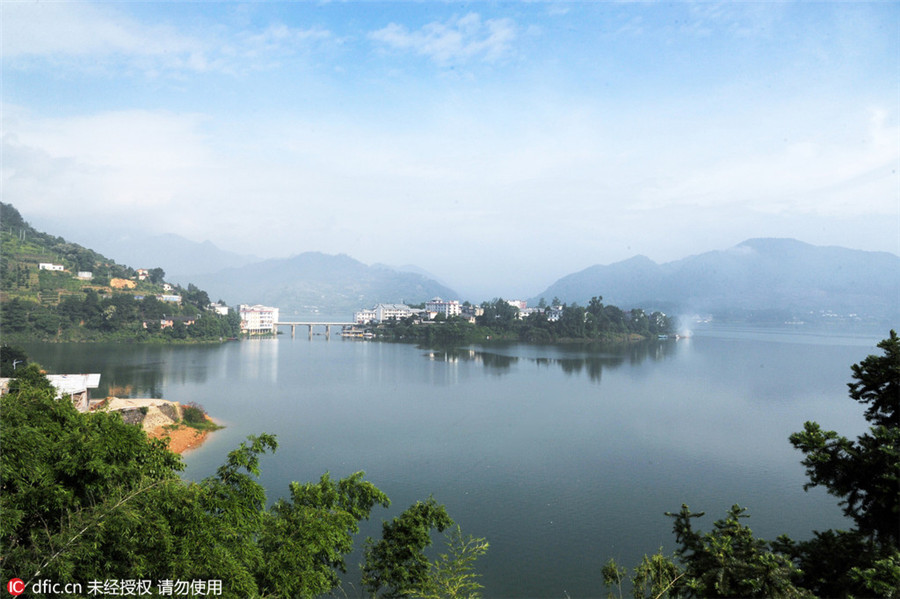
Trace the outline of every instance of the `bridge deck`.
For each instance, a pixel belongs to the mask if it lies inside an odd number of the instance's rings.
[[[326,326],[346,326],[355,325],[358,323],[352,322],[338,322],[316,321],[284,321],[274,323],[275,326],[319,326],[317,325]]]

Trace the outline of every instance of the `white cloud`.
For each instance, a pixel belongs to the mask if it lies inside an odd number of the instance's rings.
[[[232,73],[269,67],[271,59],[297,54],[312,45],[332,38],[330,31],[319,28],[302,29],[275,23],[260,31],[227,32],[223,26],[209,27],[197,35],[167,24],[154,24],[137,21],[105,5],[95,5],[80,2],[28,3],[0,4],[3,18],[2,57],[6,65],[30,67],[35,60],[48,60],[70,72],[119,69],[123,66],[153,75],[164,73],[199,73],[211,71]]]
[[[176,115],[163,112],[139,111],[122,111],[70,118],[36,119],[14,108],[4,107],[8,115],[7,132],[3,138],[2,184],[4,196],[18,207],[43,216],[68,213],[75,219],[111,219],[115,222],[152,222],[152,215],[191,208],[183,191],[190,188],[193,179],[206,177],[204,171],[215,168],[216,164],[202,130],[204,119],[197,115]]]
[[[331,32],[320,28],[301,29],[288,27],[282,24],[274,24],[261,32],[244,33],[241,37],[244,56],[257,57],[292,53],[312,43],[323,41],[333,38]]]
[[[854,117],[847,115],[840,127],[806,130],[793,142],[783,143],[777,138],[756,146],[747,140],[757,136],[751,129],[729,131],[718,138],[718,144],[708,137],[705,144],[684,146],[683,156],[695,155],[692,160],[676,159],[658,169],[661,176],[655,183],[642,186],[635,207],[646,211],[668,206],[702,208],[728,206],[771,214],[812,214],[835,217],[861,215],[897,215],[900,210],[900,192],[898,186],[900,163],[900,126],[891,122],[886,111],[876,109],[860,112]],[[728,148],[737,143],[745,143],[750,147],[723,157],[716,157],[717,147]],[[786,124],[781,130],[791,129]]]
[[[370,34],[369,38],[396,50],[411,51],[430,58],[440,65],[446,65],[458,62],[463,63],[478,58],[487,62],[495,62],[507,56],[516,37],[516,29],[512,20],[506,18],[482,20],[478,13],[470,13],[462,17],[451,19],[445,22],[432,22],[415,31],[410,31],[406,26],[393,23]]]
[[[170,27],[144,25],[105,8],[85,3],[4,3],[2,8],[4,20],[3,54],[5,59],[24,56],[61,55],[74,55],[78,56],[119,54],[136,55],[182,55],[202,51],[202,44],[197,40],[180,34]]]

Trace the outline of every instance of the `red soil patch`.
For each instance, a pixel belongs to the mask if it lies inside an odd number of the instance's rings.
[[[169,438],[169,449],[176,453],[181,454],[189,450],[199,447],[208,435],[209,431],[201,431],[185,425],[179,425],[173,428],[162,426],[147,434],[149,438]]]

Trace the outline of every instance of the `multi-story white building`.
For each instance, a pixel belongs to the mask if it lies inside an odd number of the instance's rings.
[[[365,324],[371,322],[381,323],[391,319],[402,319],[413,315],[414,311],[408,306],[404,304],[386,304],[378,303],[373,308],[360,311],[355,313],[355,321],[359,324]]]
[[[366,309],[359,311],[355,313],[355,322],[358,324],[366,324],[372,322],[376,320],[376,312],[374,308],[372,309]]]
[[[412,309],[408,306],[404,304],[376,304],[374,310],[376,314],[376,320],[379,322],[383,322],[392,318],[399,320],[413,315]]]
[[[260,305],[240,305],[241,327],[241,332],[250,334],[275,333],[276,329],[275,324],[279,318],[279,309]]]
[[[456,300],[445,301],[438,297],[426,302],[425,307],[426,312],[435,314],[435,316],[439,314],[443,315],[446,319],[452,316],[459,316],[461,313],[461,304]]]

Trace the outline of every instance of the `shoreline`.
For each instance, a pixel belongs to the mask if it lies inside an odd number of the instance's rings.
[[[205,442],[209,433],[222,427],[217,423],[199,406],[195,404],[182,405],[178,402],[155,398],[121,398],[110,396],[91,409],[120,413],[124,422],[141,427],[149,439],[166,439],[169,450],[179,455],[199,447]],[[185,418],[185,412],[188,408],[192,412],[189,420]],[[201,414],[204,420],[198,421]]]
[[[148,439],[168,439],[168,446],[169,450],[177,454],[181,455],[191,450],[199,448],[208,437],[210,430],[202,430],[183,424],[165,425],[157,427],[151,431],[147,432]],[[211,421],[209,417],[206,418]]]

